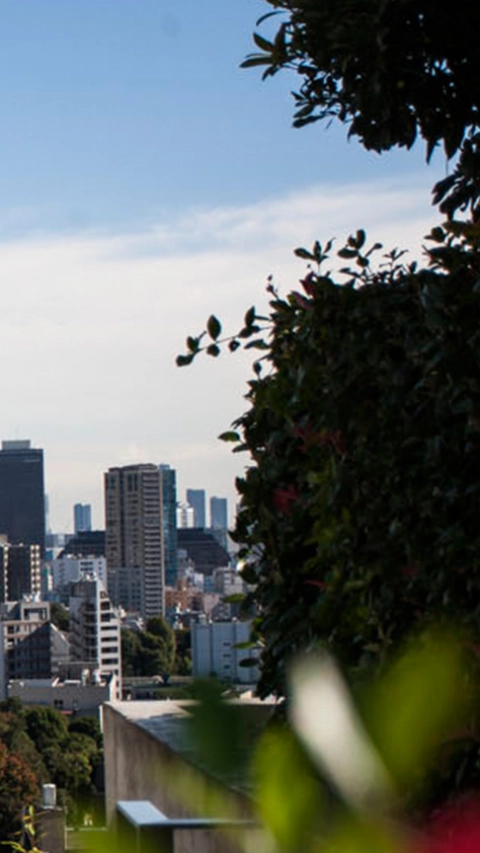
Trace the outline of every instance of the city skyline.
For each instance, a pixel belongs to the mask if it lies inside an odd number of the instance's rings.
[[[45,474],[43,465],[44,453],[43,448],[33,448],[31,439],[0,439],[1,508],[4,518],[2,535],[13,544],[34,542],[44,548],[44,537],[46,533],[70,533],[72,530],[74,535],[82,531],[91,531],[93,526],[97,529],[105,526],[104,512],[100,522],[92,526],[92,507],[90,503],[75,502],[71,508],[72,514],[69,526],[53,529],[49,522],[49,496],[43,489]],[[189,494],[198,494],[203,496],[203,523],[198,526],[206,527],[206,491],[202,489],[192,489],[186,488],[185,493],[188,502]],[[175,479],[177,471],[170,472],[168,463],[151,463],[144,460],[143,465],[153,465],[164,471],[167,478],[170,474],[175,475],[173,488],[176,493]],[[33,515],[18,511],[20,505],[19,501],[33,509]],[[220,501],[227,506],[228,502],[226,498],[214,496],[209,501]],[[26,468],[29,475],[25,480],[22,468]],[[45,517],[45,530],[39,521]],[[23,462],[33,462],[37,465],[24,465]],[[20,517],[22,527],[18,527]],[[173,523],[171,517],[168,523]]]
[[[338,248],[349,233],[365,227],[371,240],[422,252],[415,235],[424,235],[439,218],[430,206],[430,187],[447,169],[440,150],[427,169],[422,148],[379,156],[363,150],[340,126],[291,129],[295,77],[284,74],[262,84],[258,70],[240,70],[240,62],[253,49],[252,33],[267,5],[257,0],[205,0],[203,4],[123,0],[83,1],[81,7],[56,0],[26,0],[2,8],[0,104],[3,131],[0,144],[0,264],[3,285],[2,308],[1,437],[30,440],[44,451],[51,529],[69,530],[73,503],[92,503],[93,526],[102,525],[102,473],[111,466],[164,461],[177,470],[179,493],[190,487],[227,497],[232,514],[236,501],[234,482],[247,460],[216,439],[245,409],[250,359],[245,355],[200,360],[188,369],[176,369],[175,356],[184,349],[185,336],[200,331],[211,312],[236,331],[249,305],[266,306],[265,282],[270,273],[283,294],[296,285],[306,266],[292,255],[295,247],[336,237]]]

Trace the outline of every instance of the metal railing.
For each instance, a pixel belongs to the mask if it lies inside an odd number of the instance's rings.
[[[121,837],[121,844],[122,850],[127,850],[133,853],[151,853],[155,851],[159,853],[174,853],[174,833],[183,830],[214,830],[224,828],[253,828],[257,825],[252,819],[239,820],[216,818],[169,818],[150,802],[146,800],[132,801],[117,801],[116,809],[115,830]]]

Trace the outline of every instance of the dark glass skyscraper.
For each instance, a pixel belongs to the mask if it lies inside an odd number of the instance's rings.
[[[4,534],[11,544],[39,545],[43,556],[45,544],[45,506],[44,483],[43,450],[31,448],[30,441],[3,441],[0,453],[0,534]]]

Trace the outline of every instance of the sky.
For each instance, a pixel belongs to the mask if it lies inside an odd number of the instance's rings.
[[[49,0],[0,0],[0,439],[26,439],[44,450],[50,528],[57,532],[72,530],[74,502],[92,503],[94,527],[104,526],[102,480],[107,467],[138,462],[168,463],[177,470],[178,499],[184,500],[186,488],[205,488],[208,496],[226,496],[232,514],[235,502],[234,480],[249,462],[216,438],[248,407],[244,397],[252,368],[246,354],[200,359],[187,369],[174,366],[187,335],[201,331],[211,312],[234,332],[249,305],[266,306],[265,283],[270,274],[283,294],[296,285],[306,268],[293,254],[294,248],[335,237],[339,243],[360,226],[387,247],[408,246],[415,257],[421,254],[421,238],[439,218],[430,204],[430,188],[447,168],[440,153],[427,168],[422,147],[380,156],[365,151],[338,125],[292,129],[294,75],[285,73],[262,83],[258,69],[240,70],[240,62],[254,48],[251,38],[257,19],[271,8],[262,0]]]

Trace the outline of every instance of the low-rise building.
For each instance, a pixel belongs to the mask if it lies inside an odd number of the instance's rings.
[[[66,554],[63,556],[51,561],[51,567],[53,579],[53,588],[64,587],[69,584],[80,580],[85,577],[97,576],[103,583],[106,587],[107,579],[106,558],[103,556],[90,555],[86,556],[79,556],[71,554]]]
[[[58,677],[43,679],[29,679],[11,680],[8,685],[8,697],[17,697],[26,705],[35,705],[51,707],[59,711],[77,714],[97,714],[102,704],[107,701],[111,702],[116,700],[118,695],[118,686],[116,676],[112,675],[100,679],[90,672],[84,671],[81,679],[72,679],[62,680]]]
[[[0,603],[0,700],[8,697],[8,682],[13,679],[49,678],[57,673],[62,663],[68,661],[70,648],[67,638],[50,620],[50,603],[31,598],[20,601]]]
[[[214,585],[215,591],[222,595],[227,596],[246,593],[246,585],[243,579],[237,570],[229,567],[218,567],[214,573]]]
[[[259,675],[258,665],[241,665],[244,660],[259,657],[259,649],[255,647],[251,648],[238,648],[239,644],[244,644],[250,640],[252,623],[235,620],[220,622],[208,622],[204,621],[191,625],[192,635],[192,671],[194,677],[207,677],[214,676],[220,680],[243,684],[254,684],[258,681]]]

